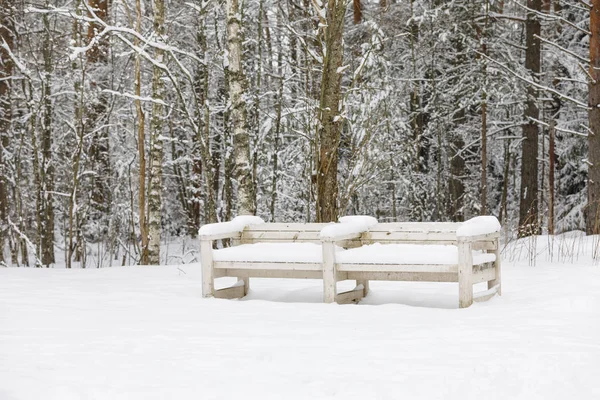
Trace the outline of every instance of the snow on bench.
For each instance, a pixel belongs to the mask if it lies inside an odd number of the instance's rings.
[[[301,224],[266,223],[257,217],[239,217],[227,223],[206,225],[200,229],[202,270],[203,274],[203,295],[225,298],[242,297],[248,293],[250,277],[299,278],[323,279],[325,302],[354,303],[368,293],[370,280],[396,280],[446,282],[459,282],[459,307],[467,307],[474,301],[473,284],[488,281],[488,291],[475,299],[487,299],[500,292],[500,263],[498,242],[500,225],[495,217],[477,217],[463,223],[378,223],[375,218],[364,216],[341,217],[338,224],[305,223]],[[214,291],[214,278],[233,276],[238,277],[238,284],[225,289]],[[336,282],[347,279],[356,280],[356,288],[349,292],[337,294]],[[233,247],[213,250],[213,241],[226,238],[233,239]]]

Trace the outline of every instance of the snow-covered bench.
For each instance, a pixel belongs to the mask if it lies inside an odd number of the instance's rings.
[[[330,256],[325,258],[323,279],[326,283],[326,301],[331,301],[335,296],[335,283],[339,280],[351,279],[362,282],[368,292],[368,280],[459,282],[459,308],[471,306],[473,300],[482,301],[501,293],[499,237],[500,225],[494,216],[481,216],[462,223],[380,223],[363,232],[359,240],[361,245],[344,251],[335,251],[336,231],[342,232],[343,228],[333,226],[327,229],[332,233],[322,237],[324,249]],[[473,284],[487,282],[488,290],[473,295]]]
[[[250,277],[268,278],[298,278],[323,279],[323,252],[320,233],[323,228],[333,224],[315,223],[266,223],[258,217],[240,216],[229,222],[205,225],[200,230],[203,297],[234,298],[242,297],[248,293]],[[356,233],[344,236],[351,239],[358,239],[366,228],[361,217],[346,217],[341,219],[345,224],[346,230],[351,225]],[[235,277],[239,280],[234,286],[218,290],[214,289],[214,278]],[[232,239],[233,246],[221,249],[213,249],[213,242],[220,239]],[[353,246],[360,245],[360,242],[345,243],[345,239],[338,240],[339,245]],[[350,301],[347,295],[341,294],[337,297],[339,302]],[[377,222],[373,217],[370,225]]]
[[[459,282],[459,307],[467,307],[473,303],[473,283],[488,282],[488,290],[475,296],[480,300],[488,299],[500,291],[499,223],[495,217],[477,217],[463,223],[378,223],[373,217],[342,217],[339,224],[308,224],[264,223],[261,218],[244,216],[225,223],[205,225],[200,230],[203,297],[238,298],[248,293],[250,277],[295,278],[323,279],[325,302],[346,303],[356,301],[368,293],[370,280]],[[214,291],[214,279],[225,276],[238,277],[238,283],[231,287]],[[353,291],[337,294],[336,282],[348,279],[357,281]],[[217,250],[213,249],[213,242],[220,239],[232,239],[234,246]]]

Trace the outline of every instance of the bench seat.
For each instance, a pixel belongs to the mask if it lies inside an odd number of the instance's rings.
[[[386,265],[390,264],[397,265],[458,265],[458,248],[454,245],[429,245],[407,244],[387,244],[375,243],[370,245],[365,245],[361,247],[347,250],[340,252],[336,252],[336,263],[343,264],[369,264]],[[484,253],[480,251],[473,251],[473,265],[477,265],[494,262],[497,259],[495,253]]]
[[[245,244],[217,250],[213,250],[213,260],[216,262],[224,261],[235,262],[263,262],[286,263],[309,263],[322,264],[322,248],[320,244],[299,242],[297,243],[263,243]]]

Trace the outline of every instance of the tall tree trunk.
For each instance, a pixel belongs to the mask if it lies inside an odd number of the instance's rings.
[[[146,169],[145,130],[145,115],[140,98],[141,96],[141,56],[136,53],[134,76],[135,94],[137,98],[135,102],[137,118],[137,142],[139,162],[139,185],[138,208],[139,222],[141,241],[141,246],[140,265],[146,265],[149,263],[148,254],[148,247],[149,241],[147,220],[146,219]],[[136,0],[136,32],[142,34],[142,17],[141,0]],[[140,42],[136,37],[134,43],[137,47]]]
[[[360,24],[362,20],[362,11],[361,0],[353,0],[353,20],[354,24]]]
[[[481,127],[481,214],[484,215],[487,213],[487,136],[487,80],[487,59],[483,58],[481,60],[482,64],[483,86],[482,94],[481,113],[482,120]],[[485,21],[480,40],[482,44],[482,53],[487,56],[487,40],[489,16],[489,1],[485,1]]]
[[[9,143],[9,131],[11,126],[12,114],[10,99],[11,86],[10,84],[13,71],[13,63],[7,51],[4,47],[0,47],[0,265],[5,263],[4,253],[6,241],[8,237],[8,214],[9,210],[7,176],[8,170],[4,154],[8,147]],[[12,4],[11,0],[0,0],[0,39],[4,41],[10,50],[14,47],[13,34],[10,29],[13,25],[11,19]]]
[[[50,25],[49,16],[45,14],[42,18],[44,27],[44,44],[43,49],[44,69],[43,92],[43,111],[41,144],[42,162],[40,166],[41,170],[41,180],[40,201],[41,223],[38,227],[40,239],[41,253],[41,260],[42,264],[48,267],[55,262],[54,247],[54,208],[53,204],[54,182],[54,166],[52,162],[51,146],[52,144],[52,118],[53,110],[51,86],[51,79],[53,72],[53,43]]]
[[[83,107],[85,91],[84,86],[85,72],[86,68],[83,62],[83,58],[80,54],[77,58],[72,61],[72,71],[74,79],[74,117],[73,125],[75,128],[75,139],[77,143],[77,149],[71,160],[73,177],[69,201],[68,218],[68,241],[66,255],[66,268],[71,268],[72,264],[75,247],[82,244],[75,242],[75,229],[80,229],[74,225],[75,221],[75,213],[77,213],[78,192],[80,180],[79,179],[79,172],[85,134],[84,130],[85,126],[83,114]],[[77,47],[82,46],[82,39],[81,24],[78,19],[73,22],[72,40]],[[81,16],[81,2],[77,0],[75,9],[78,16]]]
[[[600,209],[598,204],[600,201],[600,0],[591,0],[592,7],[590,11],[590,29],[591,33],[589,46],[590,64],[589,72],[591,79],[589,82],[589,109],[588,114],[590,133],[588,137],[588,200],[586,216],[586,232],[589,234],[600,234]]]
[[[340,115],[341,97],[341,82],[342,74],[340,70],[343,60],[343,43],[344,19],[346,9],[344,0],[329,0],[327,7],[327,25],[324,31],[323,56],[323,70],[319,109],[319,120],[318,137],[319,149],[317,173],[317,197],[316,214],[318,222],[327,222],[336,221],[338,217],[338,204],[337,200],[338,192],[337,172],[338,164],[338,151],[343,120]]]
[[[107,127],[108,98],[104,90],[109,88],[108,60],[109,44],[108,38],[106,35],[87,51],[87,65],[90,76],[91,101],[86,110],[86,124],[87,132],[91,134],[90,158],[95,172],[92,193],[92,209],[95,210],[90,217],[95,220],[104,219],[110,212],[111,195],[109,185],[110,170],[109,143],[109,133]],[[89,6],[98,18],[106,22],[108,21],[109,5],[109,0],[87,0]],[[104,28],[98,23],[91,21],[88,25],[88,42],[96,40],[97,35]],[[99,233],[104,237],[104,232]]]
[[[554,213],[555,197],[555,128],[555,121],[553,118],[550,122],[549,133],[549,161],[548,184],[549,197],[548,218],[548,235],[554,235],[555,229]]]
[[[163,143],[162,135],[163,117],[163,106],[155,100],[152,104],[151,135],[150,162],[151,166],[148,200],[148,231],[149,235],[148,254],[148,260],[149,264],[157,265],[160,264],[160,250],[162,206],[162,185]],[[164,0],[154,0],[154,32],[161,41],[164,37],[164,17],[165,13]],[[158,100],[163,100],[164,96],[164,83],[162,82],[163,70],[159,67],[154,65],[153,72],[153,83],[152,87],[153,99]],[[160,47],[155,48],[154,59],[160,64],[164,64],[164,50]]]
[[[531,85],[527,87],[527,101],[524,114],[523,137],[521,160],[521,178],[519,220],[519,236],[534,235],[539,233],[538,199],[538,141],[539,131],[537,121],[539,117],[539,110],[537,104],[538,90]],[[526,27],[526,45],[525,66],[531,75],[531,79],[538,83],[541,67],[541,46],[539,38],[540,32],[540,23],[539,18],[534,12],[541,12],[541,0],[528,0],[527,5],[530,10],[527,14]]]
[[[243,36],[242,38],[241,12],[239,0],[227,0],[227,33],[229,57],[229,93],[231,104],[231,117],[233,128],[234,160],[235,169],[234,176],[237,181],[237,215],[253,215],[256,211],[254,188],[250,158],[250,138],[248,132],[247,109],[245,98],[247,91],[247,83],[242,67],[242,59],[243,55],[242,48]]]

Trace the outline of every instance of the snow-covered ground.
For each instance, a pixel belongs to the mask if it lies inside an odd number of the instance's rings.
[[[80,270],[18,268],[0,268],[0,400],[49,399],[319,399],[557,399],[600,400],[600,268],[591,262],[592,241],[579,250],[565,241],[562,245],[572,259],[549,256],[542,237],[535,247],[525,242],[513,246],[503,266],[503,296],[465,309],[457,309],[457,284],[372,282],[370,295],[358,305],[321,304],[322,286],[320,281],[253,279],[249,296],[242,300],[202,299],[199,264],[155,267],[120,267]],[[539,262],[533,267],[524,254],[537,253]]]

